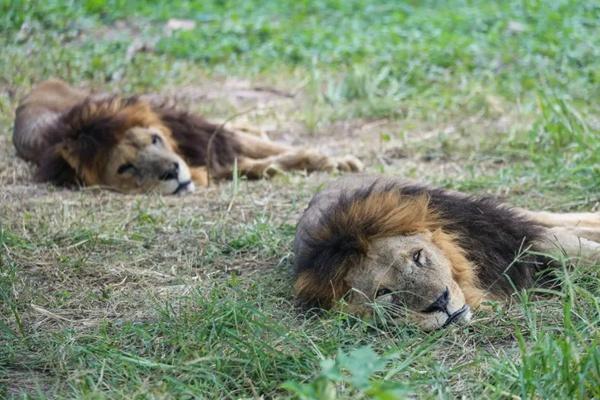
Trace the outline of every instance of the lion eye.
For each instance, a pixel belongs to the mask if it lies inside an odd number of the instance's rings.
[[[393,293],[392,292],[390,289],[384,288],[380,288],[382,289],[377,290],[375,297],[377,298],[383,296]]]
[[[117,171],[118,174],[124,174],[124,173],[133,171],[135,168],[133,164],[129,163],[125,163],[120,166],[119,167]]]
[[[156,144],[162,143],[162,139],[159,135],[155,134],[153,134],[152,137],[152,144],[154,145],[158,145]]]
[[[423,249],[418,249],[420,250],[415,251],[412,256],[414,262],[418,265],[422,265],[422,253]]]

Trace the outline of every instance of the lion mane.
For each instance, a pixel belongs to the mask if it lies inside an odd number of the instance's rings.
[[[551,258],[526,252],[542,235],[542,227],[492,198],[476,197],[383,178],[363,179],[357,178],[327,189],[315,196],[299,221],[294,246],[295,256],[294,265],[295,291],[299,300],[306,306],[329,308],[349,290],[344,278],[350,269],[361,263],[373,241],[380,238],[432,231],[431,241],[450,259],[453,277],[465,294],[468,303],[477,303],[485,296],[505,296],[517,289],[533,286],[539,271],[546,270]]]

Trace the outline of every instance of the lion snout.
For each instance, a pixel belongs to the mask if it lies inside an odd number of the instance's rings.
[[[448,288],[446,287],[442,294],[431,304],[422,311],[425,313],[430,313],[438,311],[443,312],[449,314],[448,310],[448,306],[450,298],[450,293]]]
[[[167,164],[159,175],[159,179],[162,180],[166,181],[167,180],[178,179],[179,175],[179,171],[180,167],[178,162],[169,162],[171,163],[167,163]]]
[[[471,319],[472,313],[469,305],[464,302],[464,297],[454,293],[447,287],[437,299],[415,316],[417,324],[420,325],[423,330],[428,331],[442,329],[454,324],[463,325],[468,323]]]

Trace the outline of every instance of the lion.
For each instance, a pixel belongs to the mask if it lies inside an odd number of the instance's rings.
[[[299,302],[306,307],[324,309],[344,305],[349,312],[360,316],[379,315],[397,320],[405,317],[427,331],[470,322],[474,310],[484,300],[505,298],[517,290],[538,285],[555,285],[557,278],[550,273],[560,262],[552,254],[558,251],[571,258],[582,257],[593,262],[600,262],[600,213],[570,213],[564,214],[532,211],[510,207],[493,198],[469,196],[465,194],[408,182],[395,178],[365,175],[339,179],[314,196],[298,222],[294,246],[294,289]]]
[[[37,168],[35,175],[37,180],[63,186],[101,186],[125,193],[138,193],[154,191],[164,194],[175,194],[193,191],[196,186],[207,186],[211,180],[230,178],[235,171],[249,178],[261,178],[279,171],[300,170],[311,171],[360,171],[363,164],[354,156],[330,157],[315,150],[286,146],[249,133],[224,129],[219,125],[210,123],[201,117],[179,109],[152,95],[126,97],[94,93],[72,87],[61,80],[46,80],[38,85],[26,96],[17,109],[13,135],[13,142],[20,157],[35,164]]]

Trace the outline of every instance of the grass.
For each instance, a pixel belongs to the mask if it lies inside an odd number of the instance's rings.
[[[392,174],[475,193],[499,195],[515,205],[556,210],[598,210],[600,206],[600,4],[592,1],[334,1],[191,1],[153,2],[141,0],[33,1],[0,1],[0,179],[0,397],[15,398],[372,398],[600,398],[600,276],[598,265],[581,265],[562,274],[563,287],[557,292],[519,292],[508,303],[491,303],[468,327],[425,334],[408,325],[387,326],[334,312],[318,317],[295,311],[289,278],[295,222],[314,192],[331,177],[288,175],[266,182],[233,181],[185,197],[127,196],[95,190],[68,191],[31,183],[31,168],[16,158],[10,139],[14,108],[35,82],[54,75],[78,84],[128,92],[158,91],[168,93],[212,119],[223,120],[242,112],[235,122],[257,124],[279,140],[326,147],[361,157],[370,171]],[[169,33],[164,28],[170,18],[192,19],[196,27]]]

